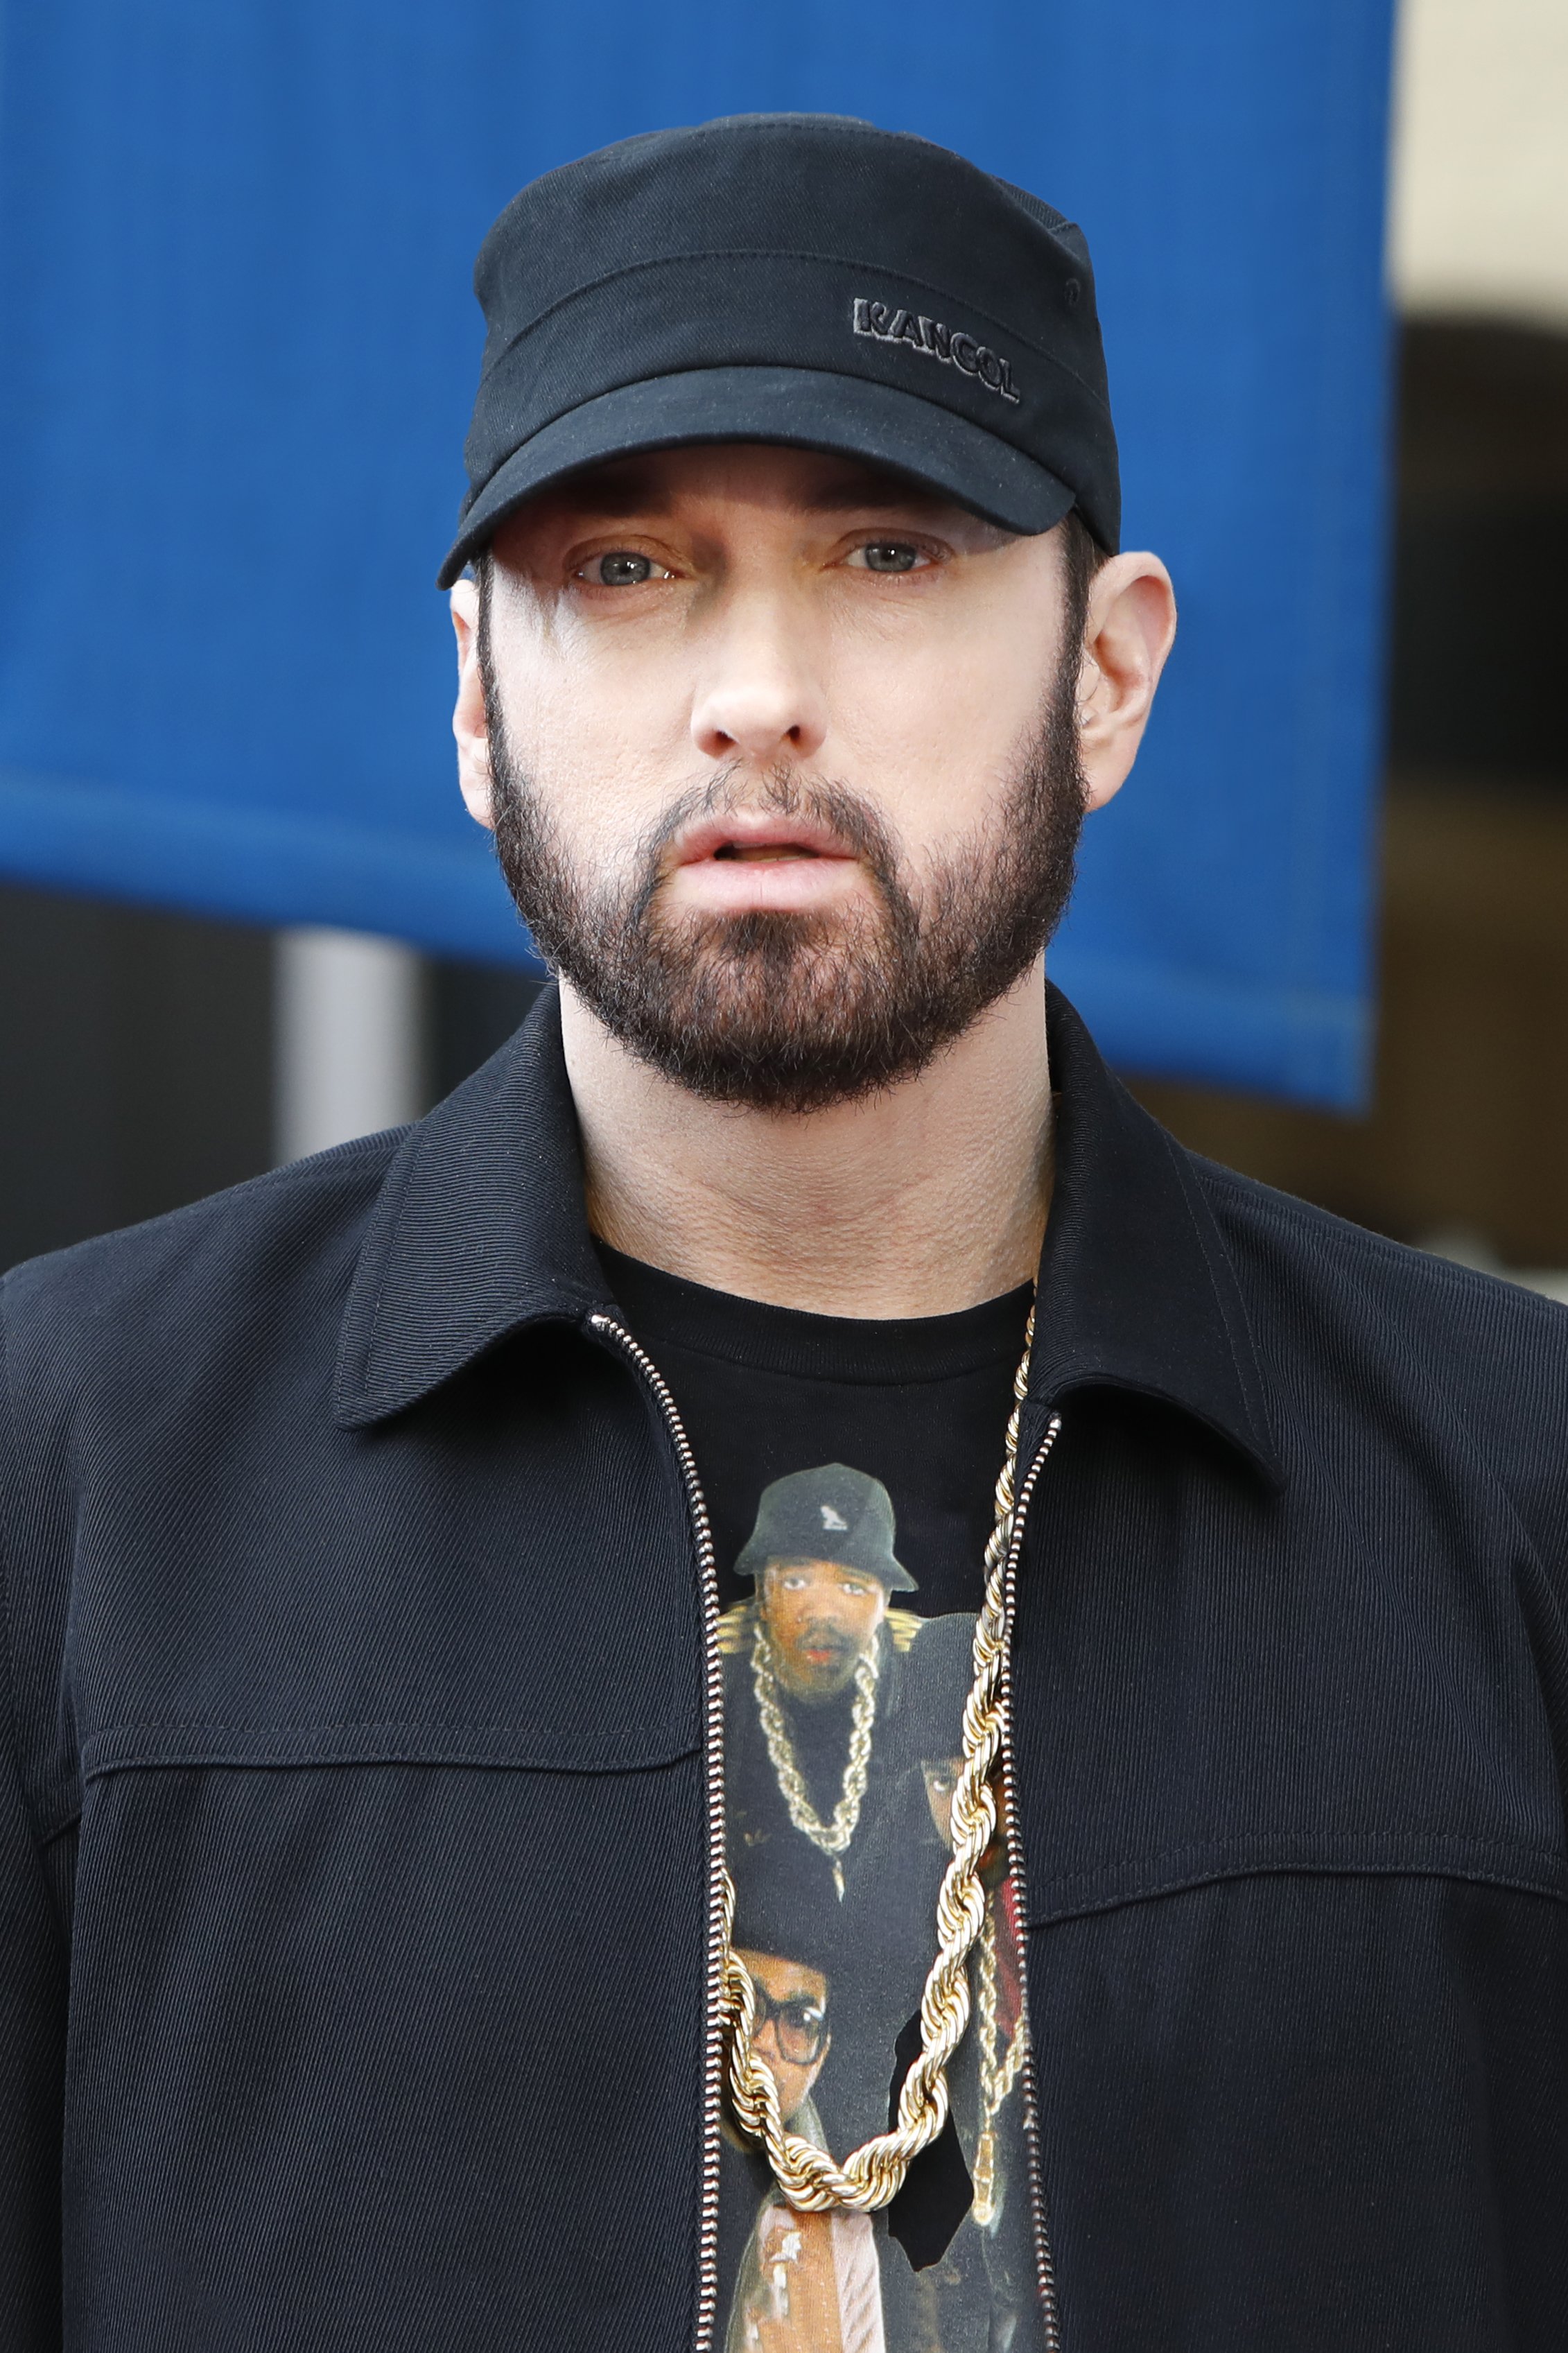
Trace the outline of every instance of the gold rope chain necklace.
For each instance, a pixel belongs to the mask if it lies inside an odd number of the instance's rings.
[[[801,2211],[876,2211],[891,2202],[914,2158],[942,2132],[950,2108],[946,2069],[969,2022],[971,2003],[967,1963],[987,1915],[979,1867],[997,1831],[996,1772],[1006,1733],[1005,1669],[1010,1635],[1009,1576],[1015,1529],[1019,1431],[1034,1334],[1031,1310],[1006,1431],[1005,1459],[996,1486],[994,1526],[984,1552],[985,1589],[974,1635],[973,1683],[963,1713],[963,1765],[953,1790],[951,1816],[952,1854],[936,1906],[937,1951],[921,1995],[921,2050],[904,2079],[895,2127],[867,2141],[838,2165],[832,2157],[785,2128],[773,2073],[755,2054],[756,1994],[751,1976],[732,1948],[734,1885],[727,1869],[723,1875],[722,2026],[730,2042],[729,2081],[735,2118],[744,2131],[764,2147],[774,2175],[788,2202]],[[1044,1448],[1053,1445],[1060,1421],[1053,1417]]]
[[[753,1636],[752,1664],[756,1700],[772,1766],[793,1826],[830,1860],[837,1897],[842,1900],[846,1886],[840,1858],[850,1845],[858,1827],[868,1780],[877,1704],[877,1668],[874,1661],[863,1655],[857,1661],[849,1746],[840,1795],[829,1822],[824,1823],[815,1810],[793,1749],[779,1704],[777,1679],[766,1629],[759,1619]]]

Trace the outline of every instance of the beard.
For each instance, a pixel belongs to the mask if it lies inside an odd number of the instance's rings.
[[[1052,936],[1069,899],[1086,799],[1075,710],[1079,645],[1074,632],[1040,722],[1016,758],[1003,803],[916,888],[892,828],[865,797],[781,765],[761,778],[732,766],[680,797],[636,847],[627,881],[598,884],[574,861],[541,790],[510,752],[482,616],[479,654],[489,723],[497,854],[508,887],[542,958],[570,983],[607,1030],[637,1057],[703,1099],[766,1112],[804,1113],[865,1098],[916,1075],[1024,975]],[[670,915],[659,904],[670,844],[692,823],[745,807],[825,828],[859,859],[869,883],[848,909]]]
[[[791,1644],[783,1643],[770,1629],[769,1646],[776,1676],[791,1697],[809,1706],[840,1695],[851,1686],[863,1647],[834,1623],[819,1620],[801,1630]],[[830,1655],[823,1663],[806,1659],[805,1653],[812,1650],[825,1651]]]

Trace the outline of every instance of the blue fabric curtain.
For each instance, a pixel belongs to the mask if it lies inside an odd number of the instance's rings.
[[[0,871],[41,883],[258,919],[356,925],[476,957],[525,960],[528,946],[452,781],[447,622],[431,583],[461,489],[459,455],[480,340],[468,269],[489,217],[534,173],[628,132],[773,107],[847,111],[952,143],[1079,217],[1095,249],[1124,462],[1128,542],[1159,548],[1175,572],[1184,621],[1144,756],[1123,797],[1089,828],[1079,895],[1053,965],[1124,1065],[1349,1105],[1363,1084],[1384,567],[1386,332],[1380,282],[1390,0],[687,0],[565,10],[530,0],[7,0],[0,29]]]

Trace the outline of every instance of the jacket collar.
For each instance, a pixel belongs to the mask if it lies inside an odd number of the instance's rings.
[[[1035,1409],[1083,1388],[1114,1387],[1152,1397],[1191,1414],[1242,1451],[1277,1490],[1286,1478],[1270,1425],[1266,1394],[1237,1275],[1191,1156],[1108,1071],[1079,1016],[1052,986],[1047,994],[1049,1051],[1057,1109],[1055,1184],[1039,1275],[1030,1390]]]
[[[574,1322],[613,1305],[587,1227],[578,1130],[562,1049],[558,996],[552,987],[543,991],[522,1027],[487,1063],[405,1134],[371,1212],[343,1320],[333,1394],[334,1419],[349,1427],[371,1424],[414,1403],[509,1333],[548,1320]]]
[[[547,988],[521,1030],[493,1059],[403,1138],[372,1211],[343,1320],[334,1393],[335,1418],[347,1427],[368,1426],[413,1404],[510,1333],[545,1321],[578,1322],[614,1307],[585,1222],[578,1134],[562,1050],[558,997]],[[1050,1055],[1058,1101],[1055,1193],[1041,1264],[1030,1417],[1074,1389],[1107,1385],[1149,1395],[1193,1415],[1244,1452],[1275,1486],[1283,1483],[1253,1344],[1226,1249],[1187,1155],[1108,1071],[1077,1013],[1055,987],[1048,989]]]

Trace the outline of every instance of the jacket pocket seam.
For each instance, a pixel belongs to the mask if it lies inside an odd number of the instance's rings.
[[[232,1725],[172,1721],[109,1728],[92,1735],[82,1746],[82,1783],[121,1771],[214,1767],[252,1769],[418,1765],[438,1769],[488,1769],[597,1775],[664,1768],[696,1756],[701,1747],[699,1733],[632,1728],[597,1744],[500,1725],[460,1725],[438,1728],[403,1722],[353,1722],[294,1726]]]
[[[1083,1871],[1053,1874],[1037,1883],[1026,1925],[1030,1928],[1231,1879],[1258,1876],[1375,1876],[1447,1877],[1512,1887],[1559,1901],[1568,1901],[1568,1857],[1524,1841],[1455,1833],[1388,1831],[1343,1833],[1329,1838],[1278,1837],[1209,1842],[1168,1849],[1142,1858],[1131,1857]]]

